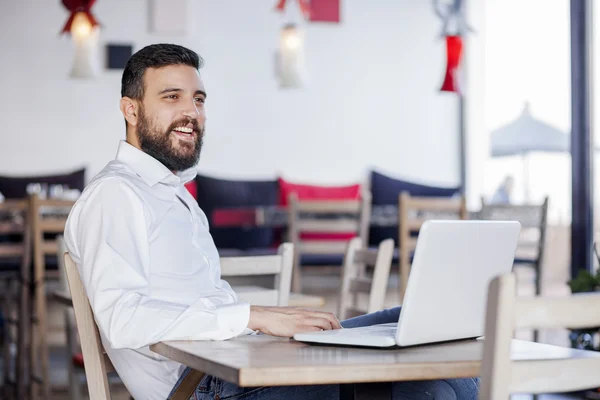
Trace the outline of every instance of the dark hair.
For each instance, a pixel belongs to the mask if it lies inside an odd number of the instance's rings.
[[[144,75],[147,68],[158,68],[173,65],[188,65],[193,67],[198,70],[203,64],[203,60],[197,53],[182,46],[171,44],[153,44],[143,48],[131,56],[126,65],[122,77],[121,96],[139,100],[143,98],[145,89],[144,84]]]

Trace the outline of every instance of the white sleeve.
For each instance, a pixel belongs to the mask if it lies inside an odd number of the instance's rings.
[[[165,340],[225,340],[239,335],[247,327],[250,310],[248,304],[215,304],[208,298],[200,298],[190,305],[168,302],[149,296],[149,242],[148,237],[149,215],[142,200],[126,182],[119,179],[108,179],[101,182],[83,199],[74,206],[65,229],[65,239],[70,252],[77,255],[76,262],[98,326],[113,348],[127,348],[136,349]]]

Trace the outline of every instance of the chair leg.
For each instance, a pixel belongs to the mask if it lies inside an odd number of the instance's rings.
[[[47,309],[45,289],[45,284],[43,281],[38,292],[38,305],[39,333],[40,354],[42,358],[41,362],[42,368],[42,377],[43,381],[42,386],[45,400],[51,398],[51,392],[49,372],[49,354],[48,345],[46,340],[47,336]]]
[[[541,269],[539,264],[534,265],[535,277],[535,295],[540,297],[541,293]],[[539,340],[539,330],[535,329],[534,328],[533,335],[533,342],[538,342]]]
[[[17,398],[21,399],[26,397],[25,385],[26,367],[26,359],[28,335],[28,329],[30,318],[28,310],[29,310],[29,293],[28,278],[26,275],[21,277],[18,283],[19,285],[19,311],[17,335],[17,349],[16,372],[16,376]]]
[[[3,377],[2,392],[4,398],[9,398],[10,375],[11,365],[10,342],[10,309],[9,305],[10,291],[10,279],[5,279],[3,283],[5,287],[3,296],[2,297],[2,306],[1,308],[3,316],[2,337],[3,359]]]
[[[36,334],[37,324],[36,320],[37,316],[35,310],[35,286],[32,282],[30,290],[30,295],[28,304],[29,309],[28,340],[28,352],[29,358],[28,362],[29,366],[28,374],[29,378],[28,382],[29,394],[29,399],[34,400],[38,399],[38,392],[39,394],[36,370],[37,369],[36,356],[37,347]]]
[[[73,363],[71,358],[75,352],[77,347],[77,337],[74,331],[71,317],[69,313],[71,310],[65,310],[65,324],[67,340],[67,348],[70,356],[67,360],[67,364],[69,385],[69,398],[72,400],[77,400],[82,398],[81,391],[81,387],[79,377],[79,372]]]

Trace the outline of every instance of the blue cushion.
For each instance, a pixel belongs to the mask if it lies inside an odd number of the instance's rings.
[[[232,208],[262,206],[277,206],[278,194],[278,184],[276,180],[268,181],[245,181],[227,180],[200,175],[196,176],[197,189],[197,200],[200,207],[205,213],[209,221],[211,234],[217,248],[222,248],[246,250],[252,248],[261,248],[273,246],[274,234],[272,228],[249,228],[243,227],[219,228],[212,226],[212,211],[218,208]]]
[[[14,177],[12,176],[0,176],[0,192],[8,199],[17,199],[27,197],[26,188],[29,183],[45,183],[49,186],[55,184],[60,184],[68,186],[71,189],[78,189],[83,192],[85,182],[85,168],[67,174],[59,175],[31,176]]]
[[[310,266],[334,266],[339,265],[340,267],[343,263],[344,254],[304,254],[300,256],[300,264]]]
[[[398,206],[399,194],[405,191],[413,196],[428,197],[452,197],[460,192],[460,187],[437,187],[424,185],[412,182],[395,179],[372,170],[370,178],[370,187],[373,205],[391,205]],[[389,238],[393,238],[396,244],[398,243],[398,227],[370,227],[369,244],[372,246],[376,246],[382,241]]]

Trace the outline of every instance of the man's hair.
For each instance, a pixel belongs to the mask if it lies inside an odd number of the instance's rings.
[[[158,68],[173,65],[186,65],[191,66],[198,70],[202,67],[203,63],[202,58],[197,53],[182,46],[171,44],[153,44],[143,48],[131,56],[126,65],[122,77],[121,96],[139,100],[143,99],[145,90],[144,81],[144,77],[145,71],[149,68]]]

